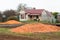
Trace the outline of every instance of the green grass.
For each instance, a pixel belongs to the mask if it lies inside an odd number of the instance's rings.
[[[25,24],[28,23],[39,23],[50,24],[54,24],[56,23],[51,23],[47,21],[39,21],[30,20],[26,21],[19,21],[25,23]]]
[[[35,23],[39,21],[29,20],[27,21],[19,21],[24,23],[26,24],[27,23]]]
[[[0,28],[0,33],[4,33],[9,32],[8,29],[9,28]]]
[[[0,28],[0,34],[4,34],[13,35],[17,35],[17,33],[12,32],[11,33],[10,28]]]

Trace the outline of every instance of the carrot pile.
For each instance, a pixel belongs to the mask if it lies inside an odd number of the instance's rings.
[[[22,26],[18,26],[20,27],[10,29],[10,31],[18,33],[29,33],[42,32],[53,32],[60,31],[60,28],[56,26],[50,25],[39,23],[34,23],[30,24],[26,24]]]
[[[11,20],[4,23],[9,24],[20,24],[22,22],[14,21],[16,20]]]
[[[20,24],[22,23],[14,20],[9,20],[9,21],[1,23],[0,24]]]

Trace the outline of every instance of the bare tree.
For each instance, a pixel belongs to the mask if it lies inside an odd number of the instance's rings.
[[[2,13],[0,11],[0,17],[2,17]]]
[[[1,11],[0,12],[0,21],[1,23],[3,19],[2,15],[3,15]]]
[[[26,4],[19,4],[17,9],[18,13],[21,9],[22,10],[26,9]]]
[[[7,10],[2,13],[5,15],[7,16],[5,17],[14,16],[15,16],[17,12],[13,10]]]
[[[15,17],[13,18],[18,17],[19,13],[16,12],[18,11],[12,10],[7,10],[3,12],[3,17],[4,21],[7,21],[9,17],[10,18],[13,17],[11,18]]]

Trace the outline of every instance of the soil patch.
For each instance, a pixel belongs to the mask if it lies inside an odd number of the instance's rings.
[[[21,36],[19,36],[7,35],[3,34],[5,35],[0,35],[0,40],[41,40],[39,39],[33,38]]]

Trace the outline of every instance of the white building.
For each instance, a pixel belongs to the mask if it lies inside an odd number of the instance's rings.
[[[55,22],[56,20],[52,14],[50,13],[52,12],[49,12],[43,9],[24,9],[26,10],[22,10],[18,13],[20,13],[19,18],[20,21],[25,21],[29,20],[40,19],[40,21],[46,21],[53,22],[51,21]]]

